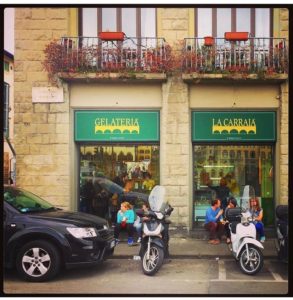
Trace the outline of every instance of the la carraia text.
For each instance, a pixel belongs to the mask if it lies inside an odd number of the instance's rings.
[[[219,126],[238,127],[240,126],[245,127],[256,127],[256,124],[255,119],[249,119],[251,118],[246,119],[236,118],[230,119],[226,118],[221,120],[222,119],[214,119],[213,117],[213,126]]]
[[[95,121],[95,125],[98,126],[111,126],[115,127],[126,126],[139,126],[139,122],[137,118],[114,118],[110,119],[106,118],[97,118]]]

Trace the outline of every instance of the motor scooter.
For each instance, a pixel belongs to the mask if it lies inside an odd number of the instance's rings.
[[[169,256],[169,246],[168,248],[169,238],[168,229],[170,222],[168,219],[174,209],[165,200],[165,187],[157,185],[152,190],[149,196],[150,211],[146,212],[142,210],[135,210],[138,216],[144,219],[142,226],[142,237],[139,255],[141,258],[141,267],[145,275],[154,275],[161,267],[165,258]]]
[[[276,207],[276,218],[277,216],[276,224],[277,238],[275,242],[279,260],[284,261],[282,262],[288,263],[288,205],[280,205]]]
[[[251,275],[255,274],[261,270],[263,265],[263,255],[261,249],[263,249],[263,245],[256,239],[256,229],[253,223],[254,220],[249,211],[249,199],[255,196],[254,189],[252,186],[246,185],[243,190],[243,195],[240,202],[240,207],[228,208],[226,212],[226,218],[229,223],[229,227],[231,232],[231,244],[228,245],[234,257],[239,264],[242,271],[246,274]]]

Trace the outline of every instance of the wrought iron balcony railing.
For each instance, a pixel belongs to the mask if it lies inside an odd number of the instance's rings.
[[[183,72],[212,73],[226,73],[230,72],[243,73],[258,73],[265,72],[266,74],[283,73],[287,73],[288,66],[286,40],[284,39],[270,38],[248,38],[247,41],[228,41],[223,38],[213,38],[207,37],[205,38],[187,38],[184,40],[183,59]]]
[[[65,37],[61,39],[59,47],[60,55],[60,68],[59,72],[119,72],[128,71],[153,73],[156,72],[161,73],[165,72],[170,54],[170,48],[165,42],[164,38],[125,38],[124,40],[110,41],[106,41],[96,37]]]

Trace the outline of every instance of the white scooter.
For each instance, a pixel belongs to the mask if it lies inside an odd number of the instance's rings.
[[[262,244],[256,239],[256,230],[255,226],[252,222],[254,221],[249,211],[249,199],[255,196],[254,189],[252,186],[246,185],[243,191],[243,195],[241,199],[241,207],[229,208],[226,212],[226,218],[229,222],[229,226],[231,233],[231,244],[228,245],[232,253],[235,258],[239,263],[241,269],[244,273],[249,275],[253,275],[260,271],[263,265],[263,255],[261,249],[264,249]]]

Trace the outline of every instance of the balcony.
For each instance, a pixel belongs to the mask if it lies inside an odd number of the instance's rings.
[[[183,74],[182,76],[185,81],[191,81],[199,79],[216,80],[226,79],[231,80],[266,80],[285,81],[288,77],[288,66],[286,40],[274,38],[252,38],[248,37],[242,40],[229,40],[221,38],[204,37],[206,38],[185,38],[182,53],[182,64]]]
[[[131,79],[152,80],[157,81],[166,80],[166,73],[170,64],[171,48],[168,46],[163,38],[128,38],[107,40],[97,37],[64,37],[59,41],[50,43],[45,51],[46,57],[45,65],[48,72],[68,81],[79,80],[92,80],[115,79],[119,80],[124,79]]]

